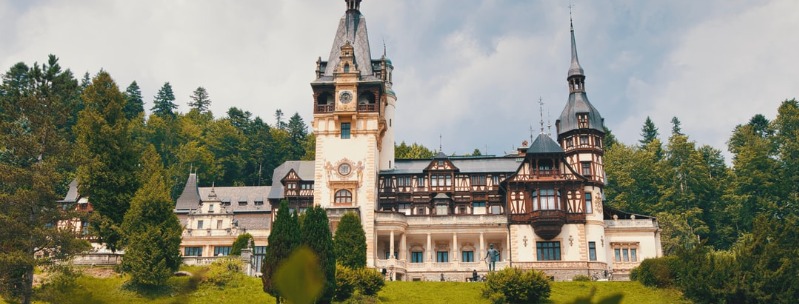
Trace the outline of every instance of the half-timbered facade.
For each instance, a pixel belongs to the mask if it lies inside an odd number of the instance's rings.
[[[317,204],[327,209],[334,230],[341,215],[350,211],[359,213],[366,233],[368,266],[384,269],[394,279],[407,280],[465,280],[474,271],[487,272],[486,251],[491,245],[501,253],[497,266],[540,269],[559,280],[568,280],[578,274],[602,277],[608,272],[615,273],[614,279],[622,278],[643,259],[662,255],[656,219],[605,208],[603,201],[605,178],[603,164],[605,128],[602,116],[586,97],[584,72],[578,61],[573,27],[571,31],[572,60],[567,74],[568,100],[556,123],[557,135],[541,133],[529,146],[525,143],[518,153],[504,156],[449,157],[441,152],[431,159],[416,160],[394,159],[393,119],[398,99],[392,89],[393,64],[385,55],[378,59],[371,59],[365,19],[359,10],[361,0],[346,0],[347,10],[341,20],[328,61],[316,60],[316,78],[312,83],[313,130],[316,137],[316,159],[312,161],[288,161],[275,170],[269,200],[273,210],[285,199],[296,212]]]

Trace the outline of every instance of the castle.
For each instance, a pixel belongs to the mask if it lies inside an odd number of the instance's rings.
[[[306,208],[317,205],[327,209],[333,231],[343,213],[354,212],[359,215],[366,233],[368,266],[383,269],[393,280],[466,280],[475,270],[482,274],[489,270],[485,253],[491,246],[500,252],[496,268],[511,267],[542,270],[557,280],[569,280],[577,274],[604,278],[611,272],[614,279],[624,279],[642,259],[662,256],[658,223],[654,217],[630,214],[604,206],[603,197],[605,177],[603,162],[605,128],[600,113],[588,100],[585,87],[585,74],[578,59],[573,27],[571,31],[571,62],[567,72],[568,100],[556,123],[557,136],[553,138],[543,132],[512,155],[476,157],[451,157],[439,152],[433,159],[395,159],[393,122],[398,103],[392,84],[393,63],[385,56],[372,58],[365,19],[359,10],[361,0],[346,0],[346,12],[339,22],[328,60],[317,60],[312,88],[313,130],[316,137],[316,159],[312,161],[288,161],[274,170],[272,187],[235,187],[197,188],[196,175],[192,174],[176,206],[176,212],[185,228],[182,249],[184,256],[199,258],[223,255],[238,234],[247,231],[255,236],[255,257],[265,250],[270,224],[282,200],[287,200],[292,211],[302,212]]]

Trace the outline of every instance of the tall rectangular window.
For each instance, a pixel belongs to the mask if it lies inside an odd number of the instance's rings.
[[[560,242],[555,241],[553,242],[536,242],[537,254],[537,260],[540,261],[561,260]]]
[[[256,270],[260,272],[266,252],[266,246],[255,246],[253,252],[254,261],[253,262],[254,265]]]
[[[418,188],[422,188],[426,186],[426,178],[424,177],[418,177],[417,180],[417,186]]]
[[[462,262],[474,262],[474,252],[472,251],[462,251]]]
[[[586,214],[590,214],[593,213],[592,210],[592,194],[589,192],[587,192],[583,195],[585,195],[585,212]]]
[[[214,246],[214,256],[226,256],[230,254],[231,246]]]
[[[341,123],[341,139],[349,139],[351,134],[351,124],[349,123]]]
[[[424,261],[423,256],[423,252],[411,252],[411,263],[423,263]]]
[[[539,191],[533,191],[532,195],[533,197],[534,210],[538,210],[539,204],[541,210],[560,210],[558,202],[557,192],[553,189],[542,189]],[[535,196],[538,195],[538,197]]]
[[[202,248],[200,247],[184,247],[184,256],[201,256],[202,254]]]
[[[222,229],[223,220],[217,220],[217,225],[216,229]]]
[[[595,261],[597,260],[596,251],[596,247],[595,242],[588,242],[589,254],[589,260],[591,261]]]
[[[589,162],[582,162],[581,165],[581,174],[584,176],[591,176],[591,163]]]
[[[617,262],[621,262],[621,250],[620,248],[616,248],[614,249],[615,261]]]
[[[436,262],[440,263],[444,263],[448,262],[448,251],[438,251],[437,254]]]
[[[406,187],[411,186],[411,180],[410,176],[401,176],[397,177],[397,186],[402,187]]]
[[[631,248],[630,250],[631,262],[637,262],[637,253],[635,248]]]
[[[203,229],[203,220],[198,220],[197,223],[197,229]]]

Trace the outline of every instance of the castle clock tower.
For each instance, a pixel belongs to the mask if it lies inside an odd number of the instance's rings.
[[[334,228],[341,215],[348,210],[359,213],[366,236],[367,252],[373,252],[375,243],[374,212],[377,207],[377,183],[379,170],[389,170],[394,164],[394,146],[393,123],[396,101],[396,97],[391,89],[392,63],[384,55],[379,59],[372,59],[365,19],[359,10],[361,0],[346,0],[347,8],[345,15],[341,18],[328,61],[316,60],[316,79],[312,82],[314,115],[312,125],[316,140],[316,151],[314,185],[314,204],[326,208]],[[367,254],[367,265],[374,266],[374,254]]]

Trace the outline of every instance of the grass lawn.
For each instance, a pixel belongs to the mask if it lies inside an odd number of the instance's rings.
[[[49,300],[53,303],[124,303],[274,303],[274,298],[263,292],[260,278],[242,277],[231,282],[222,289],[207,282],[193,288],[188,277],[174,277],[169,280],[168,287],[158,291],[138,292],[126,287],[125,282],[128,277],[116,275],[105,278],[99,278],[86,275],[77,278],[76,287],[60,292],[53,289],[36,289],[38,303],[50,303],[42,300]],[[681,297],[678,291],[670,289],[656,289],[648,288],[636,282],[553,282],[550,303],[571,303],[579,297],[588,297],[594,287],[597,291],[592,299],[594,303],[613,294],[622,294],[622,303],[691,303]],[[460,304],[481,303],[490,303],[481,297],[482,283],[451,282],[387,282],[385,286],[377,296],[378,303],[456,303]],[[5,303],[1,298],[0,303]],[[185,269],[191,271],[197,269]]]

